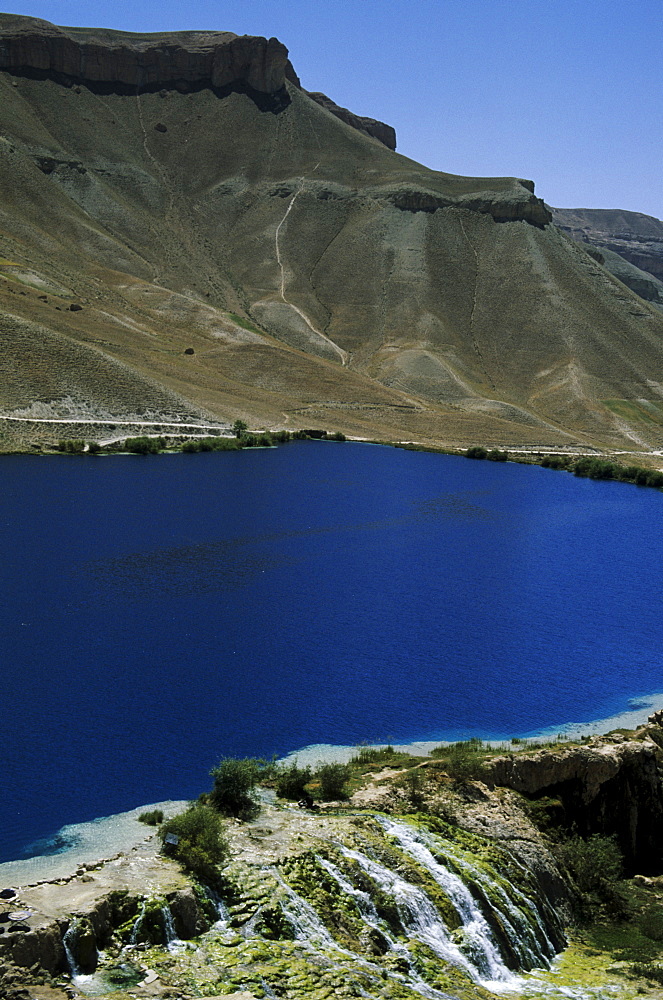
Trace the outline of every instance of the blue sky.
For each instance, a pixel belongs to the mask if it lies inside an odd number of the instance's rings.
[[[307,90],[323,90],[338,103],[395,125],[399,151],[433,168],[468,175],[514,175],[534,179],[539,195],[559,207],[623,208],[663,217],[663,4],[658,0],[363,0],[242,0],[195,0],[184,4],[169,0],[120,0],[113,4],[96,0],[36,0],[14,3],[9,10],[66,25],[92,25],[135,31],[211,29],[276,36],[288,46],[294,66]]]

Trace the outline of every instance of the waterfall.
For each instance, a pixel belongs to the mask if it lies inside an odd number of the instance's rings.
[[[515,977],[503,963],[486,922],[461,882],[456,877],[455,894],[465,912],[456,906],[463,921],[463,935],[465,947],[472,953],[470,959],[459,946],[434,905],[423,889],[408,882],[395,872],[376,862],[360,852],[343,848],[343,854],[355,860],[378,885],[394,899],[405,932],[408,937],[425,943],[443,960],[464,970],[476,981],[483,984],[495,982],[503,984],[515,981]]]
[[[386,833],[393,837],[405,852],[427,870],[448,895],[463,921],[464,934],[476,958],[472,957],[482,978],[498,982],[513,979],[513,974],[506,968],[490,927],[482,912],[479,904],[461,878],[438,860],[431,851],[436,845],[431,835],[421,834],[409,825],[384,818],[379,819]],[[514,888],[513,892],[519,903],[529,914],[529,920],[503,888],[479,868],[461,856],[449,844],[449,852],[454,866],[467,873],[468,879],[486,890],[484,895],[497,915],[508,941],[522,968],[547,967],[555,953],[555,949],[531,900]]]
[[[175,929],[171,910],[167,902],[160,908],[163,915],[165,939],[165,943],[168,951],[175,954],[186,948],[186,944],[178,937]]]
[[[274,869],[271,873],[284,891],[284,895],[279,902],[284,915],[293,928],[296,940],[332,948],[338,950],[338,946],[312,906],[294,891],[283,878],[278,870]]]
[[[203,886],[205,894],[211,901],[217,912],[218,918],[214,925],[218,929],[225,929],[230,918],[230,912],[226,904],[219,894],[211,886]]]
[[[74,956],[71,945],[74,941],[76,930],[78,923],[78,918],[74,917],[71,922],[62,940],[63,945],[67,962],[72,980],[76,980],[81,974]]]
[[[453,859],[456,865],[481,887],[485,891],[484,895],[498,897],[500,901],[498,909],[505,929],[509,929],[509,942],[518,957],[520,968],[527,969],[544,966],[548,967],[550,961],[555,955],[557,950],[548,934],[535,903],[510,882],[508,892],[498,883],[488,877],[482,870],[468,862],[466,858],[454,854]]]
[[[129,944],[135,946],[138,941],[138,936],[145,913],[146,907],[146,899],[143,898],[140,911],[133,925],[129,940]]]

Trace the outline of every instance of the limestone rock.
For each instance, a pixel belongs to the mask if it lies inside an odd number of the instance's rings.
[[[208,929],[208,924],[201,911],[194,891],[190,886],[175,893],[169,900],[169,905],[178,937],[185,940],[189,939]]]
[[[496,758],[489,766],[490,780],[496,785],[508,787],[535,798],[545,796],[557,797],[581,834],[586,835],[597,833],[616,836],[630,871],[658,870],[663,860],[661,841],[663,833],[663,787],[659,771],[663,756],[655,741],[645,729],[636,740],[611,741],[609,737],[597,738],[587,745],[562,747],[533,754],[521,754]],[[655,724],[654,728],[662,738],[663,734]]]

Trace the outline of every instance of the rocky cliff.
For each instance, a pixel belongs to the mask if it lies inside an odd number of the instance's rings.
[[[75,81],[153,89],[177,82],[221,88],[240,82],[260,93],[273,94],[283,89],[286,79],[296,79],[288,58],[288,49],[275,38],[239,36],[229,32],[189,32],[150,34],[146,35],[96,29],[60,27],[39,19],[7,14],[0,14],[0,69],[14,73],[40,73],[67,77]]]
[[[597,833],[617,836],[630,872],[660,874],[663,869],[663,723],[663,713],[657,713],[632,738],[615,734],[594,738],[585,745],[547,749],[531,754],[519,754],[500,757],[492,761],[489,768],[490,780],[497,785],[508,787],[536,799],[546,797],[558,799],[563,811],[562,822],[585,837]]]
[[[396,133],[393,127],[370,117],[362,117],[357,115],[345,108],[339,106],[326,95],[320,92],[308,92],[309,96],[322,107],[329,111],[342,121],[363,133],[379,141],[388,148],[392,150],[396,150]]]

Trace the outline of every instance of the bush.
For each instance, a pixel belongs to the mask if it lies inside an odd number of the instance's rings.
[[[94,441],[90,441],[88,445],[88,452],[91,454],[98,454],[101,450],[101,446],[98,442]]]
[[[582,915],[587,918],[594,917],[603,910],[607,910],[612,916],[623,916],[625,905],[620,883],[623,873],[623,857],[615,838],[595,834],[586,839],[576,835],[558,843],[554,848],[557,858],[565,865],[582,896]]]
[[[164,814],[162,809],[156,809],[155,810],[147,811],[140,814],[138,818],[139,821],[151,826],[157,826],[163,822]]]
[[[160,828],[159,835],[164,842],[167,834],[173,834],[180,839],[176,845],[164,845],[164,849],[169,855],[174,857],[189,871],[202,881],[213,886],[220,881],[219,868],[229,861],[230,851],[223,824],[218,812],[209,806],[195,802],[183,813],[170,819]]]
[[[296,801],[304,797],[306,793],[304,788],[311,780],[312,776],[310,767],[299,768],[295,761],[291,765],[282,767],[277,773],[276,782],[276,787],[277,795],[281,798]]]
[[[320,798],[324,801],[334,801],[340,799],[347,798],[344,787],[350,776],[350,770],[348,766],[338,763],[321,764],[316,770],[315,777],[319,784],[319,792]]]
[[[58,450],[64,453],[71,454],[83,454],[85,447],[85,442],[82,440],[61,440],[58,444]]]
[[[467,449],[465,453],[465,457],[473,459],[486,459],[488,455],[487,451],[484,447],[476,446],[472,446]]]
[[[260,779],[265,776],[267,768],[265,762],[255,758],[223,758],[211,772],[214,782],[214,786],[208,798],[210,804],[219,812],[225,815],[245,819],[252,818],[260,809],[254,798],[254,790]]]
[[[234,434],[235,434],[236,438],[240,438],[247,432],[248,426],[244,420],[238,419],[233,423],[232,430]]]
[[[357,763],[361,765],[379,762],[387,758],[393,757],[395,752],[393,746],[391,744],[378,748],[379,747],[363,746],[359,747],[358,754],[352,758],[351,763]]]
[[[508,459],[508,451],[501,451],[497,449],[494,449],[487,453],[486,457],[488,461],[506,462]]]
[[[124,449],[132,453],[144,455],[151,454],[156,454],[165,447],[165,439],[161,437],[155,438],[150,438],[146,436],[132,438],[127,438],[124,443]]]

